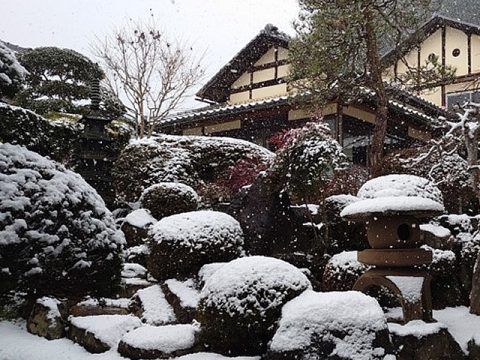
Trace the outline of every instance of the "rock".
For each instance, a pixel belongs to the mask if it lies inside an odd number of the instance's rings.
[[[195,282],[191,279],[184,281],[179,281],[175,279],[170,279],[165,281],[162,287],[166,299],[172,307],[178,322],[183,323],[191,323],[195,316],[198,304],[200,293],[195,287]]]
[[[145,279],[139,278],[122,278],[120,289],[119,293],[120,297],[128,298],[132,297],[138,290],[154,285],[149,281]]]
[[[468,344],[468,352],[469,354],[468,359],[471,360],[480,360],[480,344],[475,342],[472,338]]]
[[[130,332],[123,336],[118,346],[118,352],[123,356],[132,359],[168,359],[186,354],[193,351],[196,344],[197,335],[200,329],[194,325],[184,324],[179,325],[153,326],[144,326]]]
[[[126,315],[129,313],[127,309],[119,307],[94,305],[76,305],[71,307],[69,312],[71,316],[77,317],[81,317],[99,315]]]
[[[150,215],[150,211],[143,209],[139,209],[132,212],[126,216],[124,222],[122,223],[121,230],[124,232],[127,245],[131,247],[140,245],[144,244],[148,237],[148,230],[153,224],[157,222],[155,218]]]
[[[135,263],[124,263],[123,265],[123,269],[121,273],[122,277],[125,278],[135,278],[146,279],[147,277],[147,269],[143,266],[139,264]]]
[[[151,274],[158,280],[171,278],[186,277],[197,272],[205,264],[218,261],[228,261],[240,256],[243,244],[243,232],[238,222],[232,217],[223,213],[205,210],[179,214],[164,218],[154,225],[151,230],[149,243],[150,253],[147,260],[147,267]]]
[[[453,338],[444,325],[439,323],[426,323],[420,320],[415,320],[403,325],[390,323],[389,328],[396,355],[398,360],[436,360],[440,359],[449,360],[460,360],[466,358],[459,345]]]
[[[68,337],[73,341],[84,347],[88,351],[92,353],[102,353],[116,346],[118,342],[122,337],[127,332],[142,326],[140,319],[131,315],[96,315],[98,316],[76,317],[71,317],[69,326]]]
[[[27,322],[27,330],[31,333],[49,339],[49,340],[61,338],[65,336],[65,323],[63,319],[65,318],[65,311],[63,304],[57,298],[42,297],[36,301]],[[62,309],[64,316],[62,316],[60,309]]]
[[[272,360],[308,359],[355,360],[359,359],[372,360],[376,359],[383,360],[386,354],[391,353],[391,347],[386,319],[381,308],[376,300],[359,292],[350,291],[346,292],[333,292],[321,293],[308,290],[284,305],[276,333],[269,344],[269,348],[265,359]]]
[[[197,210],[200,200],[198,194],[189,186],[181,183],[169,182],[162,182],[151,186],[144,190],[139,200],[142,206],[150,211],[153,216],[158,219],[173,215]]]
[[[141,318],[143,322],[152,325],[163,325],[172,323],[176,321],[174,310],[167,301],[160,285],[155,285],[139,290],[137,292],[132,298],[129,304],[129,309],[131,313]]]
[[[146,266],[147,262],[147,258],[150,253],[150,251],[145,243],[141,245],[135,246],[127,248],[124,253],[125,255],[125,260],[132,263],[136,263],[142,265],[142,266]]]
[[[309,280],[301,271],[292,265],[277,259],[260,256],[253,256],[235,260],[225,265],[208,278],[202,290],[196,318],[201,322],[201,340],[209,349],[223,354],[236,355],[254,355],[263,353],[274,332],[275,325],[284,304],[304,291],[311,287]]]
[[[357,251],[346,251],[339,254],[334,255],[327,263],[323,276],[322,283],[324,291],[345,291],[352,290],[353,286],[360,276],[364,274],[370,267],[360,262],[357,259]]]

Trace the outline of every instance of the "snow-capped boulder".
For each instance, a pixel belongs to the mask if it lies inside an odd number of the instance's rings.
[[[161,219],[168,216],[185,212],[194,211],[198,208],[200,199],[197,193],[189,186],[181,183],[167,182],[163,182],[151,186],[144,190],[139,200],[142,206],[150,211],[153,216],[157,219]]]
[[[176,279],[169,279],[164,282],[162,289],[168,302],[172,307],[178,322],[181,323],[191,323],[195,316],[200,294],[196,287],[196,284],[192,278],[185,281],[180,281]]]
[[[200,184],[213,182],[230,166],[242,159],[257,160],[262,163],[267,163],[274,157],[273,153],[262,147],[246,141],[223,137],[179,136],[167,135],[161,135],[151,138],[132,141],[124,150],[115,165],[114,178],[117,199],[121,202],[136,202],[144,190],[150,186],[162,182],[179,182],[191,186],[197,191]]]
[[[440,214],[444,211],[443,198],[442,194],[436,185],[424,178],[412,175],[401,175],[395,174],[375,178],[366,182],[360,189],[357,195],[360,200],[349,205],[342,210],[341,216],[346,218],[355,220],[364,219],[376,214],[389,215],[403,214],[416,215],[429,215]]]
[[[325,268],[322,281],[323,289],[326,291],[344,291],[351,290],[353,286],[360,276],[364,274],[369,268],[368,266],[362,263],[357,260],[357,251],[347,251],[349,252],[344,252],[334,255],[328,262]]]
[[[50,297],[43,297],[36,300],[27,322],[27,330],[31,333],[49,339],[49,340],[61,338],[65,336],[65,324],[64,320],[65,316],[65,305],[61,303],[58,299]]]
[[[288,263],[277,259],[260,256],[253,256],[234,260],[227,264],[210,276],[202,290],[196,319],[201,322],[202,328],[201,337],[203,342],[214,351],[226,354],[243,355],[253,355],[262,353],[274,332],[275,324],[279,316],[283,305],[307,289],[311,287],[309,280],[299,269]]]
[[[163,325],[172,323],[176,321],[176,318],[173,309],[167,301],[160,285],[153,285],[146,288],[138,290],[136,294],[132,298],[128,306],[130,311],[141,319],[145,323],[152,325]]]
[[[204,210],[173,215],[162,219],[151,228],[149,245],[150,251],[147,261],[147,267],[150,272],[157,280],[193,275],[205,264],[217,261],[228,261],[237,257],[241,254],[243,243],[243,232],[238,222],[232,217],[224,213]]]
[[[383,359],[390,348],[388,328],[384,313],[376,300],[359,292],[335,292],[319,293],[311,291],[305,291],[304,293],[284,305],[277,330],[270,344],[267,359],[271,360],[288,359],[321,359],[366,360]]]
[[[151,226],[157,222],[157,221],[151,214],[149,210],[145,209],[138,209],[133,211],[126,216],[122,224],[121,229],[125,235],[126,242],[129,247],[138,246],[144,244],[144,243],[148,237],[148,230]]]
[[[74,317],[70,317],[69,320],[70,321],[68,333],[68,337],[73,341],[84,347],[88,351],[92,353],[101,353],[107,351],[112,348],[116,347],[123,335],[130,331],[142,326],[142,322],[137,317],[130,315],[96,315],[98,316]]]
[[[164,359],[182,355],[191,352],[196,343],[197,337],[199,330],[197,326],[189,324],[177,324],[179,325],[151,326],[147,325],[136,329],[124,335],[118,346],[118,352],[123,356],[133,359],[156,359],[160,358]]]
[[[0,284],[5,276],[14,280],[16,288],[41,295],[80,296],[89,293],[108,293],[118,284],[120,277],[121,260],[120,255],[124,242],[123,234],[116,230],[114,220],[104,202],[91,186],[86,183],[81,176],[65,169],[62,165],[41,156],[22,147],[8,144],[0,144],[0,270]]]

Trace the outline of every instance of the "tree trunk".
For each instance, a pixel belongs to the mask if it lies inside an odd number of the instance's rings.
[[[376,112],[375,126],[371,141],[369,155],[369,164],[372,177],[379,176],[383,160],[384,150],[384,143],[387,131],[388,109],[388,99],[383,81],[376,32],[373,22],[373,15],[368,3],[365,7],[365,22],[367,53],[367,63],[371,78],[371,87],[376,93],[376,103],[377,107]]]
[[[480,315],[480,254],[479,252],[477,259],[474,274],[473,273],[472,288],[470,301],[470,309],[471,313],[478,315]]]

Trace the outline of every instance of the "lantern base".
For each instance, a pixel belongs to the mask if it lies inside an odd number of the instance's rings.
[[[353,290],[365,292],[374,287],[384,287],[390,290],[399,298],[403,311],[403,322],[406,323],[412,320],[422,320],[426,322],[433,322],[432,311],[431,290],[430,286],[431,282],[431,277],[427,272],[414,269],[383,269],[373,269],[368,271],[359,278],[354,285]]]

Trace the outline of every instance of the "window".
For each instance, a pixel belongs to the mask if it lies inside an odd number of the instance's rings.
[[[462,105],[466,102],[479,102],[480,104],[480,91],[468,91],[464,92],[455,93],[447,94],[446,97],[446,104],[448,109],[452,109],[456,105],[460,106]]]

